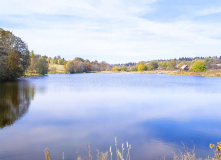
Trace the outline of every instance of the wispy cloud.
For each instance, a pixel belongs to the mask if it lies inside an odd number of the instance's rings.
[[[68,59],[71,59],[77,56],[90,59],[104,60],[111,63],[146,60],[164,58],[172,58],[184,56],[206,56],[219,54],[221,41],[220,37],[221,31],[221,23],[217,22],[211,23],[204,21],[195,21],[190,18],[181,19],[171,22],[165,20],[163,22],[152,19],[144,18],[143,15],[156,14],[158,11],[155,5],[162,2],[155,0],[141,0],[137,1],[129,0],[112,0],[108,1],[104,0],[77,0],[73,1],[67,0],[62,1],[58,0],[50,1],[45,1],[41,0],[37,1],[20,0],[22,1],[11,0],[2,2],[2,8],[0,11],[0,25],[6,29],[11,30],[23,39],[29,44],[29,48],[34,50],[40,54],[45,54],[49,56],[61,55]]]
[[[214,7],[212,8],[207,8],[196,12],[196,15],[199,16],[203,16],[215,14],[221,14],[221,7]]]

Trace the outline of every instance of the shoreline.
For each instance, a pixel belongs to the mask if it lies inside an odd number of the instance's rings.
[[[85,73],[102,73],[106,74],[123,73],[132,73],[153,74],[165,74],[170,75],[187,76],[193,76],[210,77],[221,77],[221,69],[217,70],[208,70],[204,72],[192,72],[188,71],[172,70],[161,70],[145,71],[141,72],[137,71],[121,71],[117,72],[111,71],[100,71],[84,72]],[[32,74],[28,73],[30,74],[26,74],[23,76],[19,78],[23,78],[34,77],[40,76],[44,76],[44,75],[38,74]],[[55,74],[69,74],[71,73],[63,72],[50,72],[46,75]],[[80,73],[75,73],[78,74]]]
[[[169,71],[165,70],[159,70],[149,71],[145,71],[141,72],[135,71],[129,72],[131,71],[125,72],[118,71],[120,72],[107,71],[95,72],[98,73],[135,73],[152,74],[164,74],[171,75],[188,76],[193,76],[210,77],[221,77],[221,69],[217,70],[210,70],[203,72],[193,72],[187,71],[173,70]]]
[[[112,71],[91,71],[86,73],[104,73],[108,74],[117,73],[135,73],[152,74],[160,74],[158,73],[172,75],[189,76],[194,76],[211,77],[221,77],[221,69],[208,70],[204,72],[200,72],[182,71],[178,70],[180,69],[177,69],[173,70],[159,70],[145,71],[141,72],[137,71],[115,71],[117,72],[110,70]],[[49,70],[48,74],[71,74],[67,72],[66,73],[65,69],[63,65],[49,64]]]

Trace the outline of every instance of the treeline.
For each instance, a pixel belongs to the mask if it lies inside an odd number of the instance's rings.
[[[56,56],[53,58],[34,53],[34,51],[29,52],[27,44],[18,37],[14,35],[11,31],[6,31],[0,28],[0,81],[14,80],[18,78],[23,76],[24,74],[29,75],[39,75],[39,74],[43,75],[48,73],[50,64],[54,64],[63,65],[67,73],[79,73],[96,71],[100,71],[111,70],[112,66],[104,61],[103,62],[91,61],[76,57],[74,60],[66,60],[60,56]]]
[[[34,53],[34,51],[29,52],[27,44],[20,38],[14,35],[10,31],[6,31],[0,28],[0,80],[12,80],[23,76],[25,72],[32,75],[35,74],[47,74],[49,70],[49,65],[56,64],[64,67],[65,73],[78,73],[100,71],[111,71],[111,70],[116,72],[121,71],[141,71],[164,70],[171,70],[180,69],[184,65],[188,65],[188,70],[198,72],[204,71],[210,69],[221,69],[221,56],[219,57],[215,56],[211,57],[193,57],[195,58],[187,57],[182,57],[178,59],[160,60],[146,61],[142,61],[138,63],[131,62],[123,64],[119,64],[111,65],[105,62],[91,61],[84,59],[78,57],[72,60],[66,60],[60,56],[56,56],[53,58],[39,55]],[[57,70],[53,66],[51,71]]]
[[[50,58],[47,58],[48,63],[51,64],[56,64],[63,65],[67,64],[68,61],[63,58],[62,59],[60,55],[57,55],[59,56],[55,56],[54,58],[48,57]]]
[[[190,58],[184,57],[177,59],[163,60],[143,61],[140,62],[136,64],[137,63],[131,63],[121,64],[116,64],[112,69],[112,71],[143,71],[162,70],[173,70],[180,69],[182,66],[187,65],[190,71],[201,72],[199,71],[204,71],[210,69],[221,69],[221,56],[219,57],[215,56],[213,57],[198,57]],[[198,69],[197,67],[198,65]]]
[[[46,56],[42,56],[38,54],[34,54],[34,51],[31,51],[30,58],[29,64],[30,62],[30,64],[28,68],[27,67],[27,72],[30,73],[41,74],[43,75],[48,73],[49,64],[48,63],[48,57]]]
[[[104,71],[111,70],[112,66],[109,64],[105,62],[104,61],[99,63],[99,62],[95,60],[96,61],[91,61],[83,59],[82,58],[76,57],[74,60],[70,61],[69,60],[65,66],[65,70],[70,73],[79,73],[95,71]]]

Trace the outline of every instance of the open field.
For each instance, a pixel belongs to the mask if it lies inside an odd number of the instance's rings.
[[[221,69],[216,69],[218,70],[208,70],[204,72],[194,72],[188,71],[172,70],[160,70],[146,71],[140,72],[136,71],[120,72],[122,71],[117,72],[109,71],[103,71],[100,73],[140,73],[155,74],[161,73],[164,74],[177,75],[181,75],[196,76],[212,77],[221,77]]]
[[[47,73],[52,74],[62,74],[67,73],[65,70],[64,65],[53,64],[49,64],[49,72]]]
[[[219,70],[210,70],[203,72],[199,72],[183,71],[181,72],[180,70],[168,71],[157,71],[162,73],[164,74],[177,75],[184,75],[193,76],[197,76],[212,77],[221,77],[221,69],[217,69]]]

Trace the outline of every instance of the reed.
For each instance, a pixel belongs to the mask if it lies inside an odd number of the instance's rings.
[[[50,160],[50,153],[48,148],[46,148],[44,152],[45,154],[45,160]]]
[[[125,149],[124,147],[124,143],[122,143],[122,145],[121,152],[118,148],[117,142],[117,138],[115,136],[115,144],[116,156],[116,160],[130,160],[130,155],[131,145],[126,142],[127,146],[127,152],[125,155],[124,151]],[[110,146],[110,154],[108,154],[108,151],[107,151],[103,153],[104,152],[99,152],[99,150],[97,150],[96,159],[97,160],[113,160],[113,157],[112,146]],[[88,144],[86,147],[86,149],[88,153],[88,158],[87,156],[83,158],[79,156],[78,155],[76,160],[94,160],[92,156],[91,146]],[[50,154],[49,149],[45,149],[45,160],[50,160]],[[62,160],[65,160],[64,151],[62,155]],[[123,157],[126,156],[126,158]]]
[[[195,149],[195,145],[193,145],[193,149],[190,149],[187,147],[182,143],[183,146],[182,151],[180,149],[179,153],[174,153],[173,160],[204,160],[201,158],[196,158]],[[117,140],[115,136],[115,142],[116,156],[116,160],[129,160],[131,159],[130,156],[131,145],[127,142],[126,143],[126,147],[127,151],[128,152],[124,153],[125,148],[124,147],[124,143],[122,143],[121,152],[118,148]],[[221,160],[221,142],[218,142],[217,145],[213,144],[210,144],[209,146],[214,152],[214,156],[212,157],[208,157],[203,159],[206,160]],[[110,146],[110,151],[109,149],[110,155],[110,157],[108,153],[109,152],[102,153],[104,152],[99,152],[99,150],[97,150],[97,154],[96,160],[113,160],[113,157],[112,146]],[[93,160],[91,149],[90,145],[87,145],[88,157],[81,158],[79,155],[76,160]],[[45,154],[45,160],[50,160],[50,154],[49,149],[46,148],[44,152]],[[62,155],[62,160],[65,160],[64,155],[64,151]],[[163,160],[166,160],[166,157],[163,157]],[[124,157],[125,155],[125,159]]]

